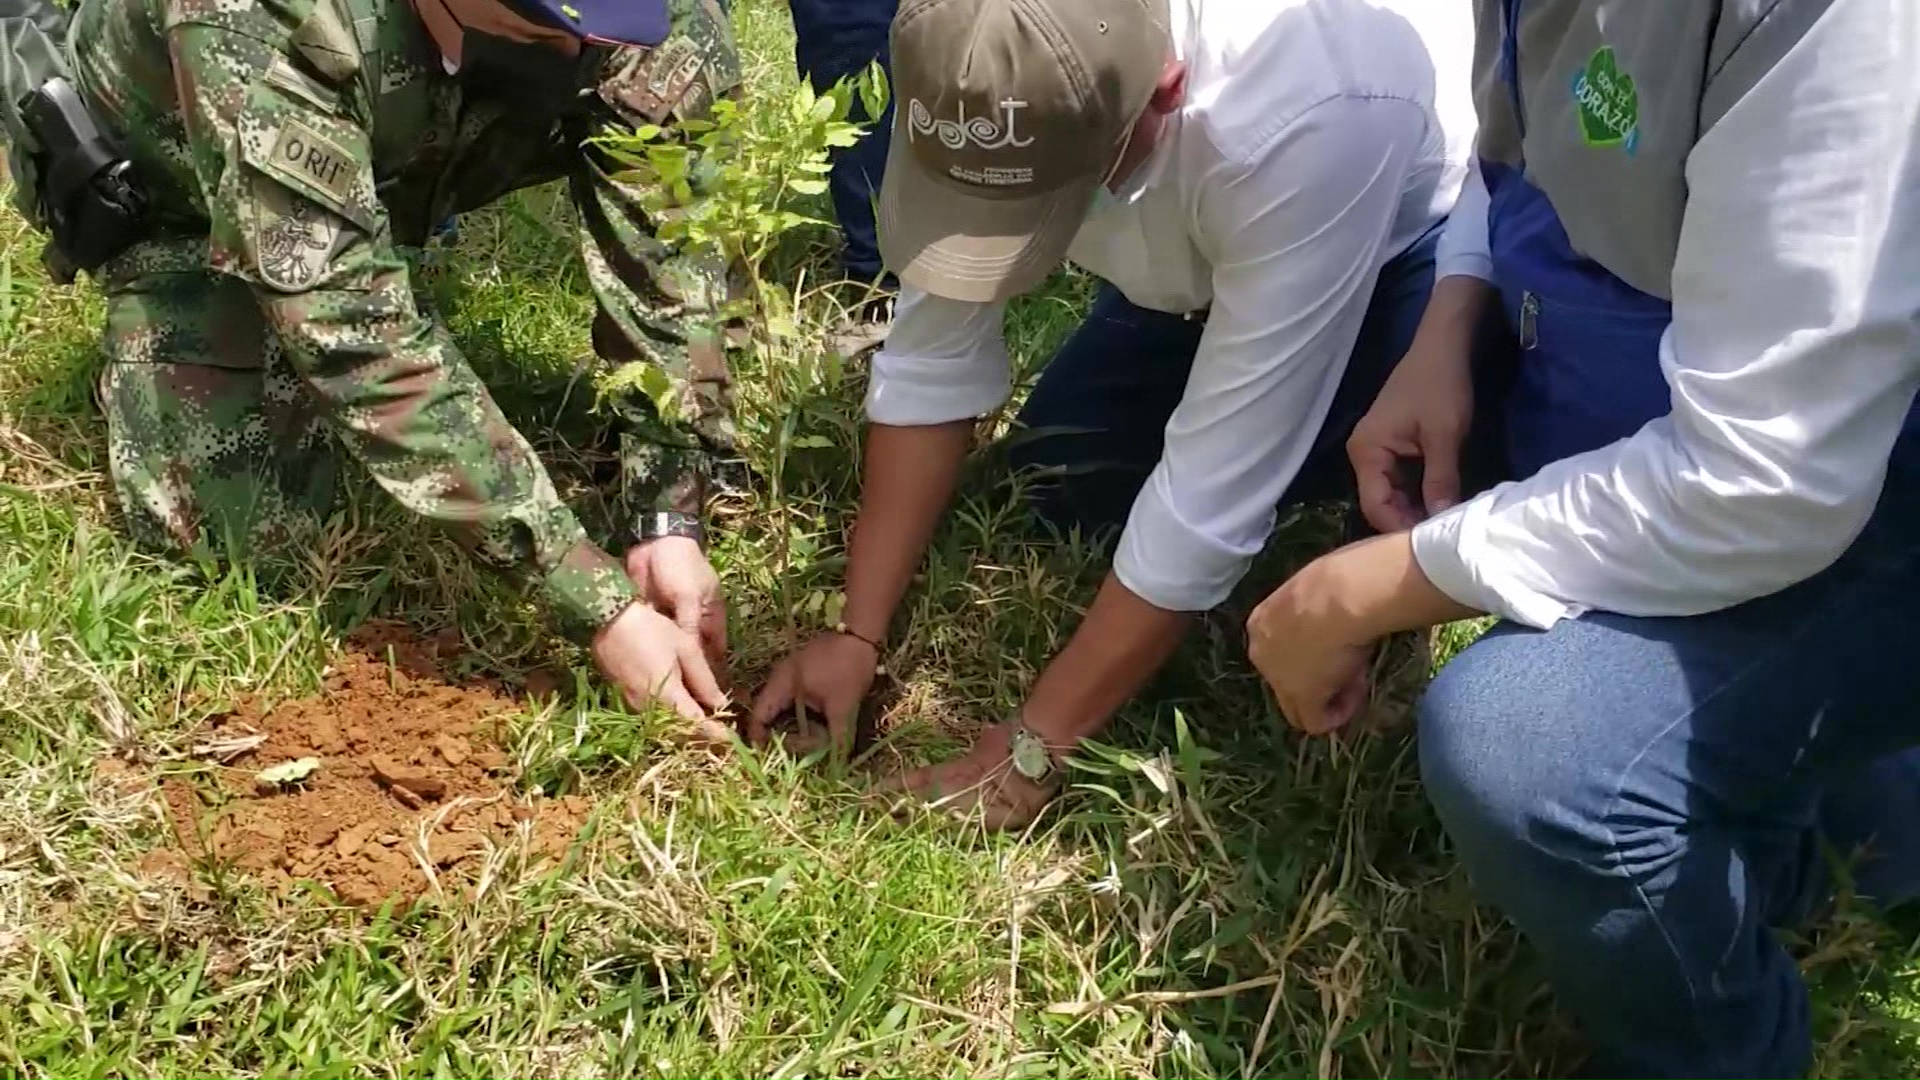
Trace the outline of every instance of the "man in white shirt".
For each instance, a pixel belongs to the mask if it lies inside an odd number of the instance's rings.
[[[1420,337],[1350,441],[1366,513],[1385,534],[1316,560],[1268,598],[1250,621],[1254,658],[1296,727],[1327,732],[1351,719],[1365,697],[1369,645],[1383,635],[1486,611],[1505,620],[1447,665],[1421,703],[1419,726],[1425,785],[1477,887],[1541,949],[1558,994],[1602,1049],[1595,1076],[1803,1076],[1810,1059],[1807,991],[1771,928],[1804,915],[1829,885],[1820,845],[1851,858],[1857,894],[1890,904],[1920,891],[1920,497],[1920,428],[1912,407],[1920,376],[1920,7],[1907,0],[1480,0],[1477,167],[1449,227],[1448,254]],[[1472,412],[1500,414],[1516,479],[1461,503],[1449,466]],[[1483,305],[1498,302],[1520,343],[1518,374],[1506,399],[1473,401],[1467,333]],[[1425,463],[1427,489],[1403,489],[1393,478],[1408,459]]]
[[[1340,491],[1345,433],[1406,347],[1430,289],[1434,245],[1468,168],[1473,124],[1468,76],[1473,31],[1466,0],[1023,0],[907,0],[892,27],[897,119],[881,202],[881,250],[904,284],[892,333],[873,363],[862,507],[852,540],[843,626],[809,643],[777,669],[752,712],[758,730],[796,701],[843,735],[871,682],[890,621],[951,492],[978,418],[1000,407],[1012,389],[1001,327],[1004,304],[1071,258],[1109,286],[1043,379],[1022,419],[1029,427],[1094,429],[1036,440],[1026,460],[1081,466],[1046,498],[1056,523],[1124,526],[1111,574],[1076,635],[1039,679],[1019,715],[986,731],[969,755],[908,777],[908,785],[1006,825],[1028,820],[1059,784],[1058,758],[1105,723],[1174,650],[1192,615],[1222,602],[1266,540],[1282,501]]]

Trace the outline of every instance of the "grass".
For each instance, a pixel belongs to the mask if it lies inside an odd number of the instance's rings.
[[[1224,619],[1209,625],[1123,716],[1083,784],[1025,837],[997,837],[931,818],[897,821],[863,800],[861,778],[775,755],[720,760],[673,746],[669,724],[624,713],[594,690],[516,718],[516,750],[529,781],[591,797],[595,822],[561,870],[529,877],[503,861],[483,892],[398,915],[277,899],[214,866],[179,884],[137,871],[163,826],[144,776],[180,760],[196,723],[240,694],[309,692],[343,633],[373,615],[462,630],[478,666],[503,675],[585,660],[555,643],[523,603],[450,545],[367,492],[292,578],[269,589],[247,572],[170,564],[135,552],[110,530],[101,425],[89,402],[100,308],[89,291],[53,288],[37,270],[37,239],[0,218],[0,1001],[0,1070],[18,1076],[195,1074],[1228,1076],[1539,1075],[1577,1054],[1521,942],[1472,898],[1420,793],[1404,712],[1355,737],[1310,742],[1286,733]],[[1015,500],[984,457],[900,617],[884,764],[947,752],[1010,707],[1067,633],[1104,569],[1092,552],[1022,539]],[[861,377],[810,345],[832,316],[831,295],[816,292],[801,309],[810,331],[780,355],[748,357],[737,374],[746,453],[782,486],[730,500],[718,555],[734,606],[735,674],[745,688],[830,604],[853,502]],[[592,306],[570,251],[544,224],[565,208],[541,190],[464,220],[461,247],[427,279],[441,312],[514,419],[568,476],[569,447],[598,423],[574,380]],[[1806,945],[1826,1075],[1910,1075],[1920,1064],[1920,961],[1911,937],[1844,905]],[[1013,309],[1010,340],[1029,373],[1071,327],[1087,282],[1064,276]],[[783,8],[758,0],[739,11],[755,94],[781,94],[791,80]],[[1285,525],[1248,595],[1333,539],[1326,520],[1309,514]],[[782,255],[783,276],[820,273],[833,238],[808,234]]]

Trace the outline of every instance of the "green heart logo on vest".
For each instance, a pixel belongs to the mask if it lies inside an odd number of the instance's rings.
[[[1623,147],[1629,156],[1635,153],[1639,139],[1637,90],[1633,78],[1619,69],[1615,52],[1611,47],[1602,47],[1591,56],[1584,70],[1575,75],[1573,88],[1583,140],[1590,146],[1601,148]]]

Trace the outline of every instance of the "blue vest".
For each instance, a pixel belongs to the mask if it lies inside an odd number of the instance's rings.
[[[1626,437],[1671,410],[1670,391],[1660,367],[1659,345],[1673,315],[1670,301],[1635,287],[1576,249],[1555,207],[1522,166],[1483,159],[1479,160],[1490,198],[1488,228],[1493,280],[1521,352],[1506,410],[1507,450],[1515,477],[1526,478],[1550,462],[1601,447]],[[1519,51],[1521,0],[1500,0],[1503,29],[1498,61],[1500,77],[1511,98],[1512,120],[1522,141],[1526,131]],[[1920,462],[1920,406],[1916,403],[1894,455]]]

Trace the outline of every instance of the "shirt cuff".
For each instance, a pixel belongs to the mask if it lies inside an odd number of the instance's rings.
[[[1518,584],[1503,570],[1504,556],[1487,538],[1487,524],[1493,501],[1488,494],[1420,523],[1412,532],[1413,553],[1418,566],[1433,585],[1460,604],[1544,631],[1563,619],[1577,617],[1587,610]]]
[[[1254,553],[1243,554],[1182,521],[1171,506],[1154,492],[1152,479],[1134,505],[1114,557],[1113,571],[1119,582],[1136,595],[1161,610],[1190,613],[1210,610],[1226,600],[1251,563]]]
[[[589,643],[595,634],[638,597],[638,592],[619,561],[584,537],[571,548],[558,565],[544,576],[541,590],[563,632],[582,644]]]
[[[1476,252],[1454,252],[1437,256],[1435,266],[1435,282],[1456,276],[1467,277],[1487,282],[1492,282],[1492,261],[1489,255]]]
[[[1476,163],[1465,178],[1438,242],[1435,257],[1435,281],[1454,276],[1463,276],[1491,282],[1493,271],[1489,238],[1489,219],[1490,201],[1481,170]]]
[[[992,350],[998,354],[962,358],[931,358],[889,353],[884,348],[874,356],[865,402],[866,415],[871,422],[891,426],[924,426],[977,418],[997,410],[1012,395],[1010,364],[1003,349]]]

